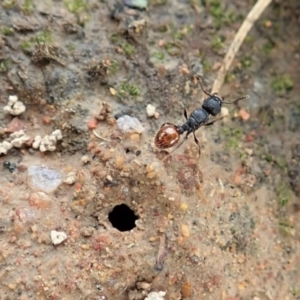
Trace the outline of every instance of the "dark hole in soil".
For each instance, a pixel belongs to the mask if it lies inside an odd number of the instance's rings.
[[[108,218],[112,225],[120,231],[127,231],[131,230],[136,226],[135,221],[139,218],[135,214],[133,210],[129,208],[126,204],[122,204],[120,205],[116,205],[110,213],[109,212]]]

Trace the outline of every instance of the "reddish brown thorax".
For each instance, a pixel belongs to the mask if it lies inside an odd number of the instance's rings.
[[[168,123],[166,123],[162,125],[160,129],[156,134],[154,142],[156,147],[159,148],[163,149],[172,147],[174,145],[179,141],[180,137],[177,126],[173,125],[175,124]]]

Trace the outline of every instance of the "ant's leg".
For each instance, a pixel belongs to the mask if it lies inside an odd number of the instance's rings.
[[[184,116],[186,120],[188,120],[187,113],[186,109],[184,107]]]
[[[219,118],[218,118],[210,122],[202,124],[204,125],[202,126],[208,126],[212,125],[217,121],[221,120],[225,117],[221,117]]]
[[[199,156],[199,158],[201,154],[201,150],[199,141],[196,136],[195,133],[196,132],[193,132],[194,140],[198,147]]]

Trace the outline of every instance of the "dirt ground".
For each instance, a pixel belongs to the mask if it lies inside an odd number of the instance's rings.
[[[300,1],[274,0],[251,30],[236,57],[220,93],[228,102],[244,94],[251,97],[234,105],[226,105],[230,115],[211,126],[201,128],[196,133],[201,145],[201,157],[192,137],[170,156],[156,150],[153,143],[157,131],[164,122],[184,124],[183,107],[190,113],[200,107],[204,96],[193,76],[199,73],[204,79],[204,86],[209,92],[225,54],[239,27],[255,1],[225,0],[183,1],[151,0],[146,10],[131,9],[115,1],[53,0],[2,0],[0,14],[0,148],[15,145],[0,155],[0,300],[57,299],[125,300],[160,299],[285,300],[300,299],[300,74]],[[120,130],[120,121],[125,114],[141,121],[134,130]],[[147,117],[146,107],[149,103],[157,109],[154,117]],[[17,107],[24,110],[25,104],[26,112],[14,113]],[[22,102],[9,105],[8,100]],[[155,297],[151,292],[163,292]]]

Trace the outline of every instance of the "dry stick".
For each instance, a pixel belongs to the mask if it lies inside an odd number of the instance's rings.
[[[259,0],[253,7],[247,16],[242,25],[239,29],[233,41],[230,46],[224,59],[223,63],[218,72],[217,77],[213,84],[212,93],[218,93],[224,81],[225,76],[231,65],[234,58],[245,38],[255,22],[260,16],[265,9],[271,2],[273,0]]]

